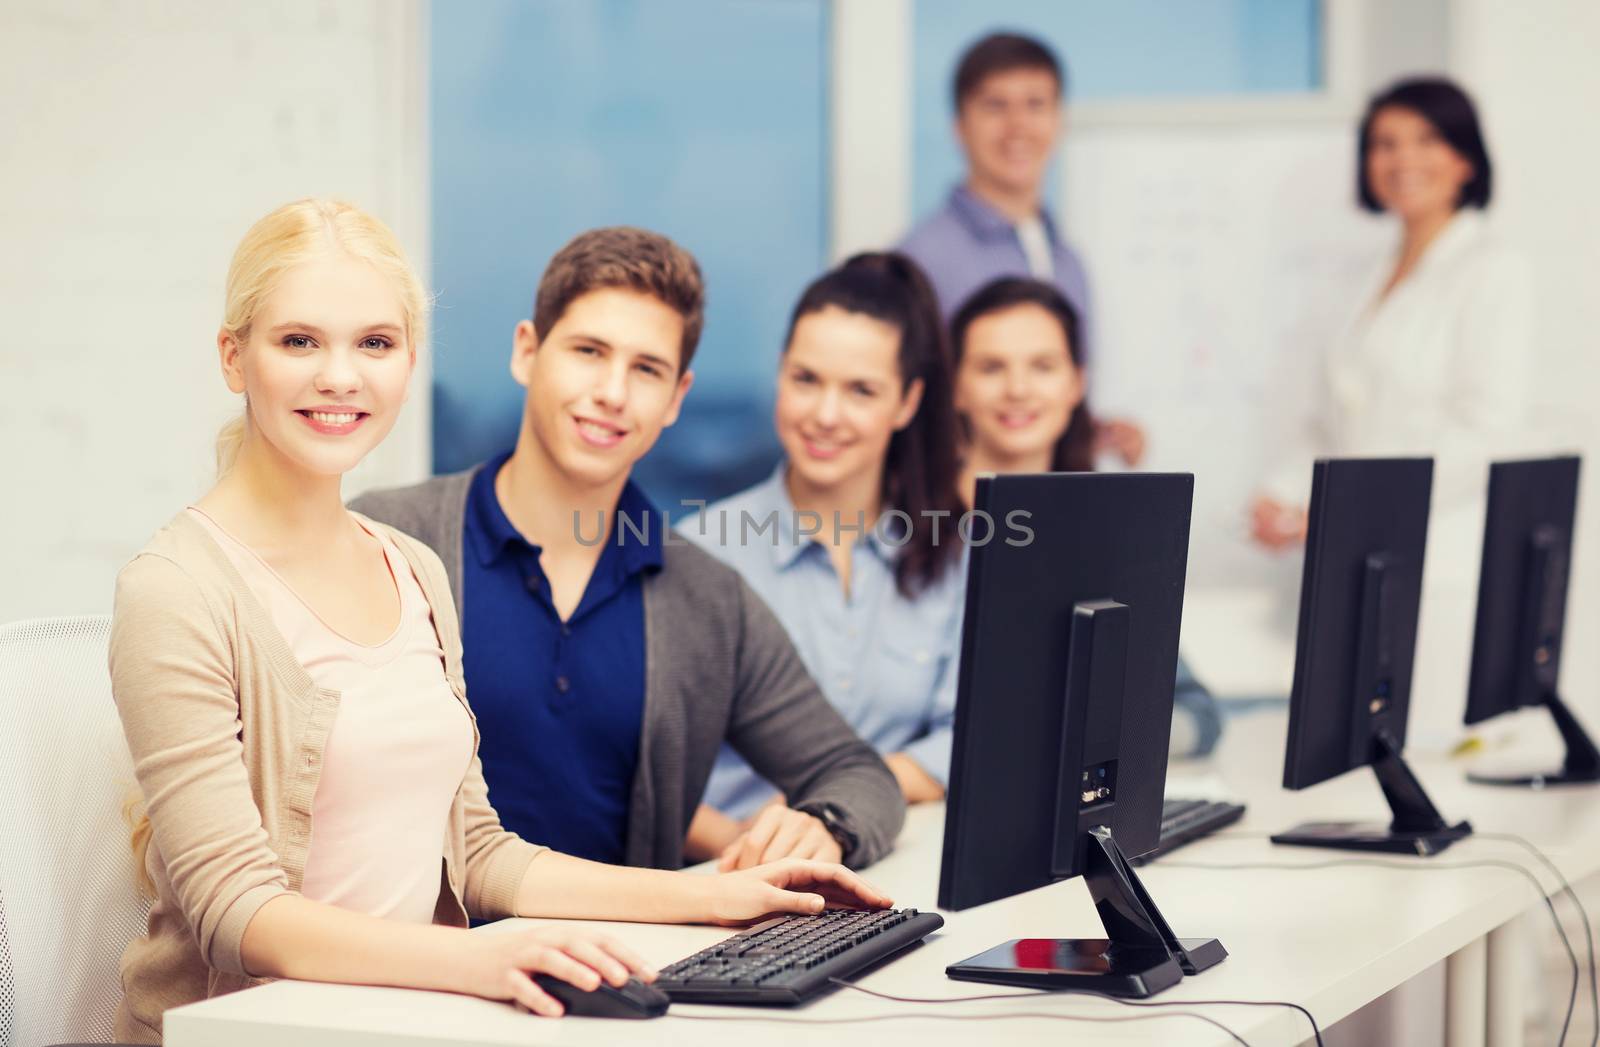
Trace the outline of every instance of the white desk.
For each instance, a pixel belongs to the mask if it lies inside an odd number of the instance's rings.
[[[1452,990],[1451,1043],[1517,1043],[1521,1025],[1506,1018],[1517,1002],[1489,984],[1497,956],[1509,955],[1520,915],[1543,906],[1523,877],[1498,869],[1415,871],[1360,867],[1304,871],[1221,871],[1166,867],[1157,862],[1140,874],[1179,935],[1219,937],[1231,954],[1224,963],[1159,995],[1161,1002],[1205,999],[1290,1000],[1309,1007],[1325,1027],[1448,957]],[[1093,998],[1059,997],[932,1006],[897,1004],[842,990],[795,1010],[775,1011],[676,1005],[663,1020],[625,1023],[580,1019],[546,1020],[473,998],[406,990],[283,982],[169,1011],[165,1027],[168,1047],[298,1045],[607,1043],[615,1041],[706,1044],[763,1042],[810,1044],[820,1039],[879,1045],[965,1043],[979,1037],[1128,1044],[1220,1045],[1232,1040],[1195,1019],[1174,1016],[1119,1024],[1093,1024],[1037,1018],[949,1021],[945,1018],[1023,1012],[1119,1019],[1149,1013]],[[1238,725],[1225,747],[1220,772],[1252,805],[1237,833],[1201,841],[1175,855],[1173,861],[1307,863],[1358,855],[1275,847],[1248,832],[1268,832],[1310,817],[1380,817],[1386,809],[1370,774],[1352,775],[1299,795],[1278,791],[1284,719],[1265,715]],[[1006,990],[945,979],[942,968],[1010,937],[1102,935],[1083,882],[1073,880],[956,914],[924,944],[860,980],[865,987],[900,995],[945,998]],[[1600,870],[1600,794],[1582,790],[1529,794],[1466,785],[1457,766],[1434,762],[1416,768],[1447,817],[1470,817],[1479,830],[1518,831],[1546,847],[1575,882]],[[913,810],[897,851],[868,873],[902,905],[930,908],[936,895],[943,811],[933,806]],[[1310,1032],[1303,1017],[1286,1009],[1206,1006],[1202,1012],[1229,1025],[1253,1045],[1298,1045]],[[602,925],[637,947],[651,963],[663,965],[728,935],[725,928]],[[1529,863],[1512,844],[1468,839],[1434,860],[1408,860],[1414,866],[1490,858]],[[871,1023],[856,1020],[881,1015],[925,1015]],[[802,1025],[800,1021],[843,1018],[848,1024]],[[1552,934],[1548,923],[1526,923],[1533,933]]]

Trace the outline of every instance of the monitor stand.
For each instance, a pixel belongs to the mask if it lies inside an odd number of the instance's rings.
[[[1374,751],[1370,763],[1393,813],[1393,819],[1389,826],[1348,822],[1326,822],[1308,823],[1271,837],[1272,842],[1287,845],[1428,856],[1439,853],[1455,842],[1472,834],[1470,824],[1464,820],[1452,826],[1447,824],[1401,756],[1399,747],[1390,731],[1379,729],[1373,740]]]
[[[1571,711],[1555,692],[1545,693],[1543,702],[1554,720],[1566,748],[1566,753],[1561,770],[1542,773],[1503,776],[1469,773],[1469,781],[1480,784],[1541,788],[1549,786],[1600,782],[1600,751]]]
[[[1057,802],[1058,818],[1052,866],[1055,876],[1068,877],[1081,870],[1107,936],[1087,939],[1014,939],[946,968],[948,978],[1047,989],[1085,991],[1120,997],[1148,997],[1222,961],[1228,953],[1217,939],[1178,939],[1121,850],[1110,827],[1117,800],[1113,774],[1096,794],[1083,792],[1090,784],[1088,767],[1114,761],[1119,746],[1131,608],[1114,600],[1086,601],[1075,605],[1068,645],[1068,666]]]
[[[1084,939],[1014,939],[946,968],[946,975],[954,979],[1058,990],[1079,990],[1120,997],[1146,998],[1222,961],[1228,954],[1217,939],[1178,939],[1116,843],[1109,829],[1102,826],[1092,830],[1087,841],[1085,879],[1108,937]]]

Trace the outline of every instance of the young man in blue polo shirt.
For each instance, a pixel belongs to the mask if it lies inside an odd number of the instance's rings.
[[[864,865],[887,853],[905,815],[899,787],[878,754],[849,728],[812,681],[777,619],[732,570],[666,528],[663,517],[629,478],[632,466],[676,419],[693,379],[689,368],[702,324],[703,286],[695,259],[665,237],[638,229],[614,228],[586,232],[556,253],[539,284],[532,318],[516,325],[510,371],[527,392],[516,448],[470,471],[356,499],[352,507],[430,543],[444,561],[461,614],[468,697],[479,723],[484,774],[503,825],[527,839],[592,860],[670,868],[711,855],[685,854],[685,837],[720,745],[726,740],[784,792],[788,803],[764,813],[766,848],[750,864],[792,855]]]

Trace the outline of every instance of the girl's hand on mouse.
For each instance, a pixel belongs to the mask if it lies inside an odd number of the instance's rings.
[[[631,976],[650,982],[657,976],[632,949],[607,935],[577,927],[551,925],[501,933],[475,933],[468,936],[466,955],[458,959],[463,992],[492,1000],[509,1000],[543,1017],[559,1017],[565,1011],[561,1004],[534,982],[532,973],[545,973],[589,992],[598,988],[603,980],[616,987],[625,984]]]

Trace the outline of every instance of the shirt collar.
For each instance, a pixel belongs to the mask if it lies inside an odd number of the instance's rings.
[[[948,206],[954,215],[980,240],[1004,240],[1016,238],[1015,224],[990,205],[975,195],[963,184],[959,184],[951,190]],[[1039,216],[1053,250],[1059,242],[1053,217],[1047,207],[1041,204]]]
[[[469,491],[466,509],[466,533],[474,554],[482,566],[490,566],[504,554],[508,548],[520,545],[532,547],[510,521],[500,504],[495,489],[495,477],[512,453],[507,451],[485,462],[473,477]]]
[[[512,454],[508,451],[486,462],[473,477],[466,507],[468,539],[480,564],[490,566],[514,548],[527,548],[537,555],[542,548],[527,540],[512,523],[499,502],[495,489],[495,477]],[[622,558],[623,569],[630,575],[645,570],[659,570],[663,565],[664,518],[638,486],[629,479],[620,494],[616,510],[618,516],[626,516],[633,526],[627,527],[613,519],[613,532],[606,537],[607,544],[617,546]]]
[[[777,541],[772,550],[774,568],[782,572],[797,562],[813,548],[819,551],[813,555],[826,555],[826,549],[816,536],[797,537],[796,511],[786,486],[787,461],[782,459],[767,480],[752,490],[751,495],[759,511],[775,509],[778,516]],[[898,549],[880,541],[875,529],[868,529],[860,539],[872,553],[888,564],[893,564],[898,554]],[[832,527],[832,520],[823,520],[822,525],[825,532]]]
[[[619,545],[625,571],[631,575],[646,570],[659,571],[663,565],[664,532],[668,525],[666,518],[636,484],[630,479],[624,486],[618,500],[617,517],[627,517],[632,526],[628,527],[615,520],[609,542]]]

